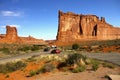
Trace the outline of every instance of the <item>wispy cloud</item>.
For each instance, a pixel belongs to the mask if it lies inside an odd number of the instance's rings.
[[[2,16],[21,16],[22,14],[22,12],[9,11],[1,11]]]

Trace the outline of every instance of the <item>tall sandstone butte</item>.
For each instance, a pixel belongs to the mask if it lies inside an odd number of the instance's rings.
[[[21,41],[17,34],[17,30],[16,27],[12,26],[12,27],[7,25],[6,28],[6,34],[4,34],[0,35],[0,43],[16,43]]]
[[[75,14],[71,12],[63,13],[65,12],[59,11],[59,23],[57,36],[56,39],[57,37],[57,42],[61,43],[64,42],[72,42],[76,41],[91,40],[107,40],[120,39],[120,28],[114,27],[106,22],[104,17],[101,17],[101,19],[95,15],[89,15]]]
[[[16,27],[12,26],[6,26],[6,34],[0,34],[0,43],[5,43],[10,44],[14,43],[27,44],[46,44],[44,40],[40,39],[36,39],[30,36],[28,37],[20,37],[18,36]]]
[[[6,38],[5,36],[6,41],[10,43],[14,43],[20,41],[19,37],[18,36],[16,27],[6,26],[6,30],[7,28],[6,33]]]

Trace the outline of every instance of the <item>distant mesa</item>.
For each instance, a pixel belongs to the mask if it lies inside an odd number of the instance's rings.
[[[59,11],[59,20],[58,31],[55,44],[60,45],[65,45],[65,43],[69,43],[78,41],[93,40],[109,40],[120,39],[120,28],[114,27],[106,22],[104,17],[102,17],[99,19],[100,18],[95,15],[90,15],[76,14],[72,12],[69,12],[65,13],[61,11]]]
[[[0,43],[5,43],[10,44],[14,43],[27,44],[45,44],[45,41],[41,39],[36,39],[30,36],[28,37],[20,37],[18,36],[16,27],[7,25],[6,28],[6,34],[0,34]]]

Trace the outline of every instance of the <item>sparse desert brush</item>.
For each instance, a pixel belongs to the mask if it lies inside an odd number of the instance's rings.
[[[67,60],[66,61],[67,64],[70,65],[76,64],[79,65],[81,60],[81,58],[84,62],[86,58],[87,57],[83,55],[78,53],[73,53],[75,54],[71,54],[69,55]]]
[[[79,48],[79,44],[76,44],[76,43],[72,45],[72,49],[75,50]]]
[[[27,64],[21,61],[17,61],[19,62],[13,62],[15,63],[11,62],[4,64],[0,64],[0,73],[6,73],[11,72],[24,68],[26,65]]]
[[[26,60],[27,62],[31,62],[36,61],[35,57],[33,56],[31,57]]]
[[[110,63],[104,62],[103,65],[103,67],[107,67],[113,69],[115,68],[115,65]]]
[[[52,63],[49,63],[45,64],[41,69],[42,74],[43,73],[47,72],[51,72],[52,71],[56,68],[55,65],[52,64]]]
[[[30,74],[26,77],[31,77],[37,74],[36,70],[32,70],[28,73]]]
[[[0,49],[0,51],[2,51],[4,53],[10,53],[10,50],[8,48],[4,47]]]
[[[91,63],[92,65],[92,69],[95,71],[99,68],[100,62],[97,60],[92,59]]]
[[[84,66],[79,66],[75,68],[73,68],[72,72],[75,73],[82,72],[86,70],[86,67]]]

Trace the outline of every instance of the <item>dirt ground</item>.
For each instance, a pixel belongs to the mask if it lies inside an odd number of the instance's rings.
[[[109,79],[105,78],[106,75],[110,75],[110,74],[114,75],[118,74],[116,75],[120,74],[120,67],[115,67],[117,68],[111,69],[106,67],[106,68],[101,66],[97,71],[87,70],[83,72],[75,73],[70,72],[66,71],[68,72],[64,72],[57,70],[55,70],[51,72],[42,73],[34,76],[32,77],[27,77],[29,71],[32,70],[36,69],[44,64],[43,63],[43,62],[38,63],[40,64],[35,64],[32,62],[30,63],[29,63],[27,67],[23,70],[19,70],[11,73],[4,74],[0,74],[0,80],[107,80]]]

